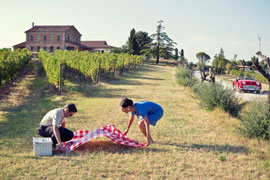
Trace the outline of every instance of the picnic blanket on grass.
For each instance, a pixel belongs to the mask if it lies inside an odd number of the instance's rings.
[[[119,130],[115,127],[116,126],[111,124],[97,129],[96,129],[93,131],[92,132],[88,130],[79,130],[75,132],[74,131],[74,136],[71,140],[64,143],[65,151],[68,152],[72,151],[85,143],[95,138],[100,137],[107,137],[113,141],[114,142],[118,144],[135,147],[144,147],[145,145],[146,144],[141,144],[128,138]],[[60,150],[59,149],[58,146],[56,149]]]

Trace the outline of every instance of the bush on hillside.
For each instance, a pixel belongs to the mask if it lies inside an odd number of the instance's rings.
[[[177,82],[181,85],[186,87],[189,86],[189,87],[193,86],[196,82],[196,81],[195,77],[192,78],[192,82],[190,79],[190,71],[188,69],[181,66],[178,68],[177,77]]]
[[[198,84],[196,85],[192,88],[196,95],[201,101],[202,106],[207,109],[209,110],[213,110],[214,108],[219,107],[233,116],[237,116],[240,111],[242,107],[242,106],[232,90],[226,89],[220,84],[217,83],[213,85],[206,83],[202,84]]]
[[[241,113],[240,118],[240,127],[238,127],[239,132],[244,135],[250,137],[254,137],[269,140],[270,138],[270,114],[266,112],[267,104],[267,102],[263,101],[258,101],[256,102],[255,102],[249,106],[248,111]]]

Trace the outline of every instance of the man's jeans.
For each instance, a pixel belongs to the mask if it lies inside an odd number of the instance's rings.
[[[40,126],[39,131],[39,135],[43,137],[51,137],[52,141],[53,141],[53,145],[57,144],[58,143],[55,137],[53,130],[53,126]],[[65,128],[61,127],[57,128],[59,129],[60,137],[61,137],[61,141],[64,142],[71,140],[74,136],[73,132]]]

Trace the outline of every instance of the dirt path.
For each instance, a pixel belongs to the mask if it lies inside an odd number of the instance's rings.
[[[9,107],[16,107],[26,102],[28,98],[32,95],[30,88],[30,86],[38,74],[40,62],[36,59],[31,59],[24,69],[21,73],[21,75],[12,82],[10,82],[3,86],[0,90],[0,109],[6,108]]]

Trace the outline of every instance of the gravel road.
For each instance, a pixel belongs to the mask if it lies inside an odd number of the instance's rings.
[[[268,92],[261,92],[261,94],[245,93],[243,93],[235,92],[235,95],[240,98],[247,101],[253,101],[263,99],[267,99]],[[232,89],[232,82],[230,82],[218,79],[218,77],[216,77],[216,81],[224,86],[225,88]],[[197,70],[195,73],[195,77],[199,79],[200,81],[201,77],[200,74]]]

